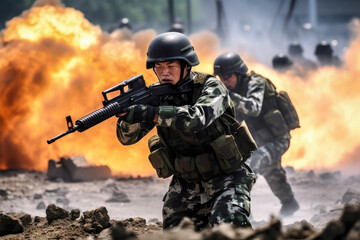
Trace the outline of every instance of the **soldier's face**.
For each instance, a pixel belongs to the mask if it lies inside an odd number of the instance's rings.
[[[158,77],[161,84],[168,83],[173,84],[175,85],[180,79],[181,69],[181,65],[179,60],[175,60],[171,61],[159,62],[155,63],[154,71]],[[184,70],[184,75],[182,76],[186,76],[188,72],[190,67],[188,65]]]
[[[231,90],[235,89],[237,82],[237,75],[236,77],[235,73],[231,73],[233,74],[219,76],[221,81],[222,81],[227,88]]]

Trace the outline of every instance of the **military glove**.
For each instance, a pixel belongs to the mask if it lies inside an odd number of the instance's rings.
[[[155,117],[159,112],[159,108],[148,105],[143,105],[139,104],[141,105],[133,105],[123,109],[123,112],[127,113],[123,116],[121,118],[125,121],[132,124],[132,123],[147,122],[153,122]]]

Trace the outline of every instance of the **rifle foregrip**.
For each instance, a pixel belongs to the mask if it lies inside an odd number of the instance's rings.
[[[82,132],[104,121],[120,112],[121,107],[119,103],[118,102],[114,102],[89,114],[79,119],[74,123],[79,126],[78,132]]]

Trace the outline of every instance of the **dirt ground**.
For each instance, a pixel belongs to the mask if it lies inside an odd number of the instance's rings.
[[[124,231],[132,232],[141,239],[149,233],[162,232],[161,218],[162,199],[168,187],[169,179],[162,180],[155,177],[126,179],[115,178],[99,181],[70,183],[61,181],[48,181],[45,172],[23,171],[0,171],[0,213],[17,216],[24,213],[31,215],[31,222],[24,227],[23,233],[2,236],[1,239],[105,239],[110,230],[99,233],[92,233],[84,229],[84,221],[81,217],[74,220],[68,219],[62,219],[54,221],[49,224],[46,218],[46,209],[50,203],[69,211],[79,208],[81,216],[84,212],[93,210],[102,206],[106,208],[110,220],[109,225],[118,226],[117,230]],[[277,214],[281,206],[277,198],[273,195],[264,179],[260,175],[252,191],[252,223],[254,228],[261,228],[275,220],[270,217],[275,216],[281,221],[283,229],[304,222],[309,223],[316,230],[320,231],[327,225],[330,220],[340,218],[345,203],[360,203],[360,174],[347,176],[340,172],[302,171],[294,171],[289,167],[287,174],[301,208],[291,217],[281,219]],[[112,227],[113,235],[116,228]]]

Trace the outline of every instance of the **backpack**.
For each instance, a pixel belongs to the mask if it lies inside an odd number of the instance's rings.
[[[276,100],[278,107],[286,122],[289,130],[294,130],[292,129],[300,128],[299,118],[294,106],[292,103],[288,94],[286,91],[280,91],[276,93]]]

